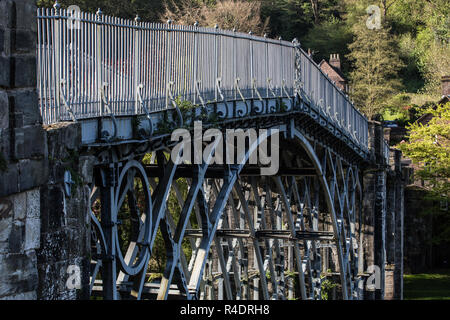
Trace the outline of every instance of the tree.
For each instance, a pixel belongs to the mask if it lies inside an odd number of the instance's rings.
[[[427,182],[428,189],[438,198],[442,198],[449,201],[450,193],[450,102],[445,105],[440,105],[435,108],[429,107],[422,113],[434,115],[426,126],[419,123],[415,122],[408,126],[409,134],[409,141],[400,143],[398,146],[405,156],[411,159],[419,168],[414,171],[416,175]]]
[[[323,59],[328,60],[331,54],[338,53],[344,58],[349,53],[348,46],[352,40],[352,34],[350,28],[341,20],[337,18],[331,18],[318,25],[315,25],[301,41],[302,46],[305,50],[309,48],[313,49],[315,53],[314,58],[318,64]],[[345,73],[349,67],[346,61],[342,61],[342,68]]]
[[[414,174],[417,178],[423,179],[425,187],[428,191],[425,198],[435,205],[422,213],[430,215],[434,222],[432,241],[437,244],[450,241],[450,215],[448,209],[448,203],[450,198],[450,102],[445,105],[440,105],[434,108],[429,106],[423,113],[430,114],[434,117],[425,125],[416,122],[407,127],[409,130],[409,142],[402,141],[398,146],[405,156],[411,159],[416,166]],[[447,210],[441,210],[441,204],[446,204]]]
[[[228,0],[218,1],[214,3],[191,0],[181,0],[178,4],[172,1],[165,4],[165,12],[160,16],[160,20],[164,22],[170,19],[178,24],[192,25],[197,21],[202,26],[213,27],[217,24],[222,29],[226,29],[230,30],[235,29],[241,32],[247,32],[251,31],[256,34],[262,35],[267,31],[268,17],[264,22],[261,18],[261,2],[257,1],[233,0]]]
[[[394,38],[388,27],[383,26],[379,29],[370,29],[366,27],[365,17],[353,26],[354,40],[349,46],[350,52],[346,57],[353,63],[353,69],[350,75],[351,96],[355,103],[366,115],[370,119],[372,119],[381,112],[388,98],[399,91],[401,87],[401,83],[398,77],[398,73],[403,65],[398,55]]]
[[[149,0],[58,0],[62,8],[66,8],[71,5],[78,5],[82,11],[94,13],[100,8],[105,15],[110,15],[128,19],[134,19],[137,13],[143,21],[150,21],[152,22],[157,21],[159,14],[164,11],[164,4],[165,0],[147,1]],[[53,0],[37,0],[37,6],[52,7],[56,1]]]

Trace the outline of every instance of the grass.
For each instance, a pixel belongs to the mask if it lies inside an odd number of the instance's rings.
[[[450,270],[441,270],[436,273],[414,274],[404,275],[404,300],[450,300]]]

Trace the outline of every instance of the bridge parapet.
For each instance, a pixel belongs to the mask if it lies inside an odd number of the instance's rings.
[[[45,124],[69,120],[79,120],[105,117],[116,123],[116,117],[142,115],[150,116],[154,112],[181,107],[185,101],[205,107],[209,102],[227,102],[239,100],[246,103],[272,98],[281,99],[299,96],[309,105],[317,109],[327,120],[337,126],[363,148],[367,148],[367,120],[353,105],[348,98],[301,48],[297,41],[290,42],[214,28],[142,22],[138,19],[129,20],[103,15],[100,11],[95,14],[70,11],[56,7],[51,9],[38,9],[38,84],[41,112]],[[116,129],[112,128],[107,134],[114,137]]]

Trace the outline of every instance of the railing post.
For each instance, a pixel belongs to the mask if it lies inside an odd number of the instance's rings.
[[[171,61],[172,63],[171,54],[171,33],[170,27],[171,29],[172,20],[169,19],[167,22],[167,31],[166,58],[166,66],[165,70],[166,74],[165,80],[166,78],[166,109],[168,109],[169,105],[169,90],[171,90]]]
[[[134,20],[135,21],[134,42],[134,80],[135,100],[135,115],[139,114],[140,112],[140,104],[138,94],[138,88],[140,84],[140,62],[141,64],[140,54],[141,50],[140,49],[140,30],[141,28],[139,22],[140,24],[140,18],[137,14]]]
[[[55,57],[55,82],[54,86],[55,94],[55,110],[53,116],[54,116],[53,121],[60,121],[60,95],[61,73],[61,29],[60,8],[60,4],[56,0],[54,6],[55,14],[55,30],[53,40],[54,51]]]
[[[269,78],[270,80],[269,73],[269,67],[268,60],[269,52],[267,38],[267,33],[264,34],[265,43],[266,57],[265,61],[266,75],[266,97],[269,98]]]
[[[281,82],[280,89],[280,98],[283,94],[283,90],[282,85],[284,79],[283,78],[283,49],[282,42],[282,38],[281,35],[278,39],[280,43],[280,78]]]
[[[236,28],[233,28],[233,67],[233,85],[235,82],[237,77],[236,62],[236,37],[235,32],[236,34]],[[234,84],[233,86],[234,100],[237,100],[237,92],[236,87]]]
[[[198,79],[197,80],[198,58],[198,28],[199,24],[196,20],[194,24],[195,29],[194,34],[194,74],[193,78],[194,82],[193,87],[193,100],[194,105],[196,105],[197,95],[197,90],[196,92],[197,87],[197,83]]]
[[[103,14],[100,7],[96,13],[97,22],[96,33],[96,56],[97,78],[96,76],[97,83],[98,95],[100,102],[100,116],[104,115],[104,93],[102,69],[102,28]]]
[[[254,96],[254,84],[253,86],[254,76],[253,64],[254,60],[253,49],[252,37],[253,38],[251,29],[248,34],[249,34],[249,41],[250,59],[250,77],[251,93],[251,97],[253,100]]]
[[[215,24],[214,28],[215,30],[215,72],[214,82],[215,100],[216,102],[218,99],[218,93],[217,86],[215,85],[217,82],[219,71],[218,69],[219,67],[218,45],[218,24]]]

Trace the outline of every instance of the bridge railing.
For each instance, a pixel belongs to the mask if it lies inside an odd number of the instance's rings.
[[[93,118],[112,114],[118,116],[142,114],[172,108],[171,99],[188,100],[196,104],[205,104],[209,101],[288,96],[293,96],[299,84],[314,105],[320,107],[325,115],[363,146],[367,146],[367,120],[350,102],[343,92],[339,90],[308,55],[296,45],[290,42],[214,28],[142,22],[137,19],[129,20],[103,15],[100,11],[95,14],[56,8],[39,8],[37,13],[38,23],[37,69],[40,107],[44,123],[49,124],[65,120]],[[301,67],[296,69],[296,52],[301,52]]]
[[[301,55],[301,64],[300,68],[301,72],[301,86],[306,95],[317,108],[331,120],[338,124],[338,126],[364,146],[368,146],[368,122],[366,117],[357,109],[353,105],[346,94],[329,78],[313,60],[309,55],[300,49]]]

